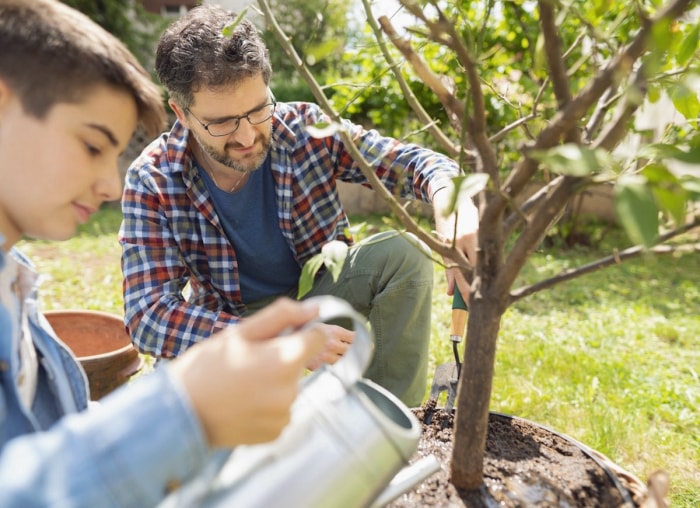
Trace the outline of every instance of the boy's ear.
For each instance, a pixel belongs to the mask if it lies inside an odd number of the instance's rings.
[[[13,93],[6,81],[0,78],[0,117],[1,117],[7,106],[11,101],[14,94]]]
[[[175,113],[177,118],[183,125],[189,129],[189,123],[185,111],[175,102],[169,98],[168,103],[173,112]]]

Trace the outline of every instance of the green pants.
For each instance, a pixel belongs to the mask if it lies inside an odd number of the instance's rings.
[[[373,236],[361,243],[350,248],[338,280],[334,282],[331,274],[326,272],[318,276],[311,290],[304,298],[323,295],[333,295],[348,301],[356,310],[368,319],[375,341],[373,358],[364,376],[389,390],[409,407],[419,407],[424,397],[427,384],[428,352],[431,328],[431,312],[433,281],[433,268],[427,247],[412,235],[402,235],[397,232],[384,232]],[[272,301],[275,296],[248,304],[248,314],[252,314]],[[288,295],[293,298],[297,295],[295,290]]]
[[[374,356],[364,376],[389,390],[411,408],[420,405],[425,394],[427,380],[428,354],[431,326],[431,311],[433,280],[433,267],[426,246],[413,236],[409,238],[396,232],[385,232],[373,236],[361,244],[350,248],[338,281],[334,282],[331,274],[327,272],[318,277],[312,289],[305,297],[330,294],[346,300],[360,313],[368,318],[375,340]]]

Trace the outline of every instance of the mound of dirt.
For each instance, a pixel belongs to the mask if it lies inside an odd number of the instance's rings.
[[[433,454],[442,465],[442,469],[409,492],[392,501],[387,508],[437,507],[444,508],[504,507],[509,508],[534,507],[615,507],[664,506],[650,503],[647,487],[635,477],[612,463],[604,456],[567,437],[526,420],[496,413],[490,413],[484,464],[484,488],[478,491],[459,492],[449,481],[449,465],[452,449],[453,414],[437,409],[429,425],[423,424],[423,434],[413,461]],[[414,413],[422,423],[425,407],[414,409]]]

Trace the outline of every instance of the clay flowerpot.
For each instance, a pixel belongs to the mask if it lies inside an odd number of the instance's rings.
[[[95,400],[100,399],[124,383],[142,368],[143,361],[131,342],[120,316],[103,312],[87,310],[61,310],[44,312],[44,314],[59,338],[73,351],[87,374],[90,388],[90,399]]]

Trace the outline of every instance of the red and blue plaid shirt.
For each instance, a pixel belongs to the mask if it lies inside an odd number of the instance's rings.
[[[176,356],[194,343],[211,335],[215,329],[237,321],[246,309],[241,299],[236,252],[224,233],[204,183],[192,161],[187,129],[176,121],[171,131],[154,140],[128,168],[122,203],[123,222],[118,236],[121,245],[126,324],[133,341],[142,352],[165,358]],[[272,126],[271,168],[275,181],[280,229],[300,265],[319,252],[323,245],[332,240],[352,241],[346,234],[348,222],[335,185],[338,180],[367,185],[367,181],[337,134],[318,139],[311,136],[305,127],[331,121],[316,105],[305,103],[278,103]],[[448,185],[459,172],[457,164],[445,156],[412,144],[406,144],[344,121],[361,154],[372,164],[376,174],[394,195],[429,202],[436,191]]]

